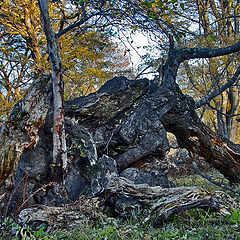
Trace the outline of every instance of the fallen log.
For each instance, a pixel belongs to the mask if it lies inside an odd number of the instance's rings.
[[[219,212],[219,214],[230,214],[232,209],[238,205],[230,196],[223,192],[215,192],[211,193],[200,188],[192,187],[163,188],[161,187],[151,187],[146,184],[134,184],[133,182],[121,177],[117,178],[112,178],[102,193],[101,197],[88,198],[83,197],[78,201],[73,204],[62,207],[56,207],[42,206],[24,209],[20,212],[18,220],[20,224],[34,226],[36,227],[44,222],[49,226],[48,231],[53,232],[60,229],[69,230],[78,227],[91,221],[99,220],[107,222],[109,217],[106,214],[106,207],[114,207],[114,210],[123,216],[128,216],[137,215],[141,218],[143,223],[152,223],[156,228],[169,219],[170,216],[192,208],[201,208],[212,211]]]

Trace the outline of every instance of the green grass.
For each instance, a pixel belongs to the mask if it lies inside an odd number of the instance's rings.
[[[205,179],[199,175],[195,174],[189,174],[191,175],[186,175],[171,177],[170,175],[169,179],[173,181],[177,186],[193,186],[206,187],[213,191],[216,190],[216,185],[215,185],[211,183],[206,179]],[[214,171],[206,172],[205,175],[209,176],[213,179],[224,184],[228,184],[228,182],[224,177],[222,174],[215,170]]]
[[[71,231],[60,230],[51,234],[45,232],[45,225],[43,225],[36,231],[34,231],[29,228],[26,230],[29,232],[38,240],[119,240],[168,240],[179,240],[183,239],[192,240],[232,240],[230,239],[240,240],[240,208],[234,210],[232,214],[227,216],[219,216],[219,214],[209,212],[199,209],[193,209],[171,217],[168,221],[158,228],[154,228],[151,226],[143,223],[138,216],[132,216],[124,219],[122,218],[112,218],[107,222],[100,221],[85,225]],[[175,184],[189,186],[197,185],[211,191],[220,190],[220,188],[215,186],[199,176],[195,175],[189,175],[191,176],[180,177],[174,180]],[[0,226],[0,240],[19,239],[18,236],[10,237],[9,233],[13,227],[18,230],[22,229],[11,218],[7,218]],[[218,173],[212,173],[214,177],[218,177]],[[235,199],[240,203],[240,198]],[[33,237],[28,238],[24,240],[33,239]]]
[[[204,210],[194,209],[172,217],[159,228],[154,228],[148,225],[143,225],[137,217],[133,216],[126,219],[116,218],[106,224],[106,223],[100,221],[93,224],[82,226],[82,227],[69,232],[59,231],[53,234],[49,234],[43,231],[44,227],[34,231],[29,228],[28,230],[36,239],[47,240],[123,240],[141,240],[176,239],[176,240],[180,239],[199,240],[204,239],[213,240],[240,239],[240,209],[235,210],[232,214],[227,217],[222,216],[218,216],[214,213],[205,212]],[[9,219],[5,223],[9,225],[5,235],[3,235],[0,239],[4,240],[11,239],[21,239],[17,237],[9,237],[8,233],[12,227],[21,228],[13,221]],[[25,240],[34,238],[33,237],[25,238]]]

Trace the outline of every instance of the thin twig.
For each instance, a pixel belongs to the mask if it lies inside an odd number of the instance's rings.
[[[229,114],[225,113],[214,107],[209,103],[207,105],[212,109],[223,115],[227,117],[231,117],[240,116],[240,113],[234,114]]]
[[[10,196],[6,207],[4,216],[6,217],[7,215],[8,209],[13,196],[20,185],[24,180],[28,178],[28,177],[27,173],[19,182],[14,189],[11,195]]]
[[[150,68],[154,66],[151,65],[146,66],[139,74],[138,72],[138,75],[133,79],[136,80],[141,76],[142,76],[145,71]],[[154,73],[155,73],[155,72],[154,71]],[[148,74],[148,73],[147,72],[147,74]]]
[[[236,82],[239,80],[240,70],[240,66],[239,66],[230,80],[224,84],[224,85],[219,88],[215,90],[211,93],[208,94],[202,98],[197,102],[196,101],[195,107],[196,109],[201,107],[203,105],[208,103],[214,98],[226,90]]]
[[[40,188],[38,189],[27,198],[20,206],[21,207],[18,207],[17,211],[19,211],[32,197],[42,190],[50,186],[56,186],[57,184],[57,182],[51,182],[49,183],[44,185]]]

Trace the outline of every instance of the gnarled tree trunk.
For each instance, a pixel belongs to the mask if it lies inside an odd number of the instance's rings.
[[[16,164],[14,160],[16,155],[20,156],[14,136],[18,136],[19,131],[24,132],[23,137],[30,137],[21,144],[21,152],[26,148],[22,154],[15,174],[13,167],[3,169],[0,175],[2,182],[11,174],[15,176],[14,183],[15,188],[12,193],[10,205],[11,208],[20,210],[30,204],[46,204],[53,203],[57,205],[78,200],[80,195],[89,193],[96,194],[106,193],[109,186],[108,177],[112,176],[116,184],[122,171],[133,166],[144,159],[151,160],[164,158],[165,154],[169,147],[166,132],[172,132],[177,138],[179,146],[184,148],[203,157],[232,182],[240,182],[240,146],[218,136],[200,121],[195,111],[196,105],[191,97],[183,95],[175,81],[179,65],[185,60],[198,57],[211,57],[229,53],[238,50],[239,43],[229,48],[217,49],[171,49],[163,70],[163,81],[160,87],[147,79],[132,80],[122,77],[114,78],[103,85],[97,92],[66,102],[65,106],[68,156],[68,164],[64,181],[60,181],[53,189],[50,183],[57,179],[50,174],[53,160],[52,155],[53,148],[51,127],[53,127],[52,110],[46,102],[47,98],[44,92],[39,92],[38,98],[42,100],[42,104],[47,107],[41,112],[28,110],[25,118],[20,118],[15,113],[6,124],[5,129],[11,129],[11,137],[1,139],[3,147],[5,143],[7,151],[11,150],[11,162],[4,154],[5,149],[2,149],[1,165],[7,167],[9,163]],[[29,91],[20,105],[19,112],[22,112],[30,96],[35,96],[38,87],[33,92]],[[38,144],[32,148],[31,140],[32,132],[26,129],[34,129],[34,137],[37,131],[40,138]],[[206,206],[212,203],[205,201],[195,202],[192,206]],[[62,171],[57,178],[63,177]],[[7,148],[9,140],[11,148]],[[145,176],[152,174],[140,173]],[[32,104],[38,109],[38,105]],[[45,124],[41,126],[45,118]],[[13,128],[11,122],[15,122]],[[112,160],[117,163],[111,164]],[[167,183],[168,188],[172,185]],[[156,171],[161,172],[158,168]]]

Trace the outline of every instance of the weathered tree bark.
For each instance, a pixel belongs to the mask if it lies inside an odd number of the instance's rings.
[[[165,188],[158,186],[151,187],[147,184],[135,183],[125,178],[119,176],[115,160],[104,155],[92,169],[92,190],[93,196],[89,197],[82,196],[79,200],[70,205],[58,207],[50,206],[42,206],[24,209],[20,212],[18,221],[23,225],[28,224],[36,228],[43,222],[47,223],[48,227],[48,231],[54,232],[60,229],[67,231],[87,223],[92,220],[100,219],[104,222],[110,216],[117,213],[122,216],[126,216],[134,214],[138,214],[144,223],[151,223],[155,226],[159,226],[164,222],[172,215],[193,208],[201,208],[208,210],[219,212],[221,214],[228,214],[238,205],[230,196],[223,192],[218,191],[211,193],[203,189],[195,187],[187,187]]]
[[[48,225],[47,232],[56,232],[62,229],[62,231],[67,231],[75,229],[84,226],[92,220],[98,220],[105,221],[106,217],[99,209],[99,200],[96,198],[92,198],[82,197],[76,204],[62,207],[58,207],[42,206],[38,207],[28,208],[22,211],[19,215],[19,222],[25,225],[26,224],[30,225],[33,229],[37,229],[40,223],[44,223]]]
[[[120,125],[115,116],[119,117],[114,110],[118,111],[118,108],[114,108],[120,100],[104,96],[105,99],[101,101],[100,95],[91,105],[87,100],[91,95],[76,104],[76,99],[67,103],[67,111],[66,113],[69,117],[74,115],[80,124],[90,129],[97,142],[99,142],[99,148],[103,145],[113,149],[115,145],[129,145],[121,154],[109,155],[116,158],[120,171],[128,167],[132,164],[149,155],[164,155],[169,146],[166,137],[166,131],[170,132],[176,135],[179,146],[187,149],[191,152],[199,155],[221,172],[222,174],[232,182],[240,182],[240,146],[220,137],[200,121],[195,111],[195,104],[192,98],[183,95],[177,85],[175,94],[169,92],[164,93],[165,88],[155,89],[150,86],[146,86],[146,90],[152,94],[143,95],[141,99],[145,99],[144,101],[136,100],[135,109],[131,114],[124,114],[120,115],[123,121]],[[97,134],[101,133],[104,128],[105,134],[104,139],[100,138]],[[131,89],[132,85],[135,81],[129,81],[129,83],[124,83]],[[108,117],[109,121],[103,117],[103,113]],[[123,100],[127,95],[127,91],[125,95],[121,95]],[[138,80],[139,85],[145,80]],[[105,140],[109,137],[109,143]],[[108,82],[105,87],[109,84],[115,84]],[[104,113],[98,111],[102,109]],[[118,106],[122,106],[121,102]],[[101,93],[102,89],[98,92]]]
[[[83,197],[72,205],[61,207],[55,207],[43,206],[24,209],[19,215],[19,222],[22,224],[28,224],[36,227],[43,222],[48,224],[48,231],[54,232],[60,229],[67,231],[87,223],[92,220],[101,219],[101,221],[106,221],[109,217],[105,214],[110,212],[111,207],[116,212],[123,216],[138,214],[144,223],[150,223],[157,227],[163,224],[168,218],[174,214],[179,213],[192,208],[201,208],[212,211],[218,212],[223,215],[235,208],[237,204],[230,196],[223,192],[218,191],[211,193],[200,188],[192,187],[165,188],[159,187],[150,187],[146,184],[136,184],[122,177],[110,180],[104,191],[104,198],[89,198]]]
[[[179,90],[177,97],[178,104],[173,107],[162,119],[162,122],[166,130],[172,133],[176,136],[178,143],[180,147],[188,149],[192,153],[197,154],[201,156],[209,163],[214,167],[220,171],[229,181],[234,182],[240,182],[240,145],[237,145],[228,140],[223,138],[215,133],[211,130],[204,124],[200,120],[196,114],[194,110],[194,103],[193,99],[183,95]]]
[[[49,16],[47,0],[39,0],[39,5],[43,27],[47,41],[49,57],[51,65],[51,72],[53,91],[53,161],[51,166],[52,180],[59,181],[63,180],[63,175],[66,170],[67,166],[67,156],[66,143],[64,123],[63,95],[63,87],[62,74],[61,63],[58,51],[57,37],[52,29]]]
[[[70,200],[75,201],[90,188],[92,193],[106,199],[106,203],[116,201],[115,210],[121,214],[126,205],[131,209],[144,202],[146,198],[153,199],[153,193],[157,188],[130,183],[126,180],[120,180],[119,173],[125,168],[130,167],[133,163],[143,159],[153,159],[153,156],[160,158],[164,155],[168,145],[165,131],[171,131],[176,135],[179,145],[203,156],[233,182],[239,181],[239,146],[223,140],[223,145],[219,146],[218,138],[200,121],[194,110],[194,101],[189,97],[183,95],[176,85],[176,94],[173,102],[169,103],[169,95],[162,92],[161,98],[157,98],[159,91],[154,84],[146,79],[133,81],[120,77],[111,80],[104,84],[97,92],[66,103],[66,117],[72,121],[66,121],[66,128],[68,135],[68,151],[69,169],[65,177],[65,181],[61,183],[65,190],[57,192],[55,188],[47,187],[45,192],[36,190],[48,184],[50,179],[48,173],[51,161],[48,156],[52,150],[51,139],[51,110],[47,116],[45,124],[38,133],[40,137],[38,145],[34,148],[25,149],[21,157],[15,176],[15,187],[14,192],[16,196],[11,198],[16,202],[19,200],[24,188],[27,195],[24,199],[29,199],[26,204],[47,204],[55,200],[55,204],[62,204]],[[169,197],[175,195],[178,200],[173,203],[176,208],[165,209],[167,201],[163,203],[151,218],[152,222],[157,225],[179,210],[183,210],[195,207],[205,207],[218,210],[218,202],[202,197],[198,189],[199,199],[196,201],[190,198],[185,198],[175,188],[165,189],[158,187],[157,198],[162,196]],[[21,187],[21,180],[24,175],[29,175],[30,182],[25,182]],[[127,160],[133,150],[136,154],[136,159]],[[133,196],[133,201],[126,200],[124,194]],[[149,204],[143,205],[145,209],[155,203],[149,200]],[[26,206],[20,202],[17,209],[20,210]],[[12,115],[12,121],[18,121],[17,115]],[[45,154],[39,155],[39,149],[44,152]],[[195,189],[185,189],[186,193]],[[185,200],[179,205],[179,199]],[[115,158],[117,163],[111,163]],[[45,167],[39,170],[39,165]],[[105,157],[106,152],[110,157]],[[42,97],[40,92],[38,97]]]
[[[49,109],[49,96],[51,96],[51,92],[48,88],[48,84],[50,80],[50,75],[43,75],[34,81],[32,85],[25,95],[24,98],[17,103],[12,111],[8,121],[1,126],[0,149],[0,186],[4,183],[6,179],[14,175],[14,173],[20,157],[22,153],[25,148],[30,148],[35,147],[37,143],[39,138],[38,131],[44,123]]]
[[[187,59],[219,56],[240,50],[240,42],[229,47],[216,49],[177,49],[171,48],[169,54],[168,58],[164,66],[163,82],[161,86],[150,94],[140,103],[135,105],[136,107],[132,113],[126,118],[122,124],[119,124],[113,135],[119,136],[124,143],[133,147],[118,155],[117,159],[119,170],[122,170],[139,160],[151,154],[164,154],[168,147],[166,136],[166,130],[175,134],[181,147],[187,148],[190,152],[198,154],[203,157],[223,174],[227,178],[232,182],[240,182],[240,151],[239,146],[234,144],[229,141],[218,136],[205,126],[198,118],[195,112],[195,105],[192,99],[183,95],[175,82],[180,63]],[[81,113],[81,108],[73,111],[83,116],[85,115]],[[95,103],[94,106],[98,108],[102,107],[102,103]],[[95,114],[94,109],[90,108],[92,112],[89,115]],[[239,75],[238,70],[235,74]]]

